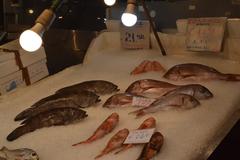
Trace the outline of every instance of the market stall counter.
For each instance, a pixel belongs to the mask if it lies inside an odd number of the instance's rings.
[[[1,123],[0,144],[9,148],[30,148],[35,150],[38,154],[41,160],[55,160],[64,159],[71,160],[82,159],[87,160],[94,159],[104,148],[112,136],[122,129],[126,128],[131,131],[137,129],[145,119],[152,117],[156,120],[156,130],[163,134],[164,140],[160,153],[154,158],[164,160],[187,160],[206,159],[212,151],[233,125],[238,118],[240,89],[240,82],[219,80],[194,82],[196,81],[177,81],[169,80],[163,77],[164,72],[150,72],[134,75],[130,75],[131,71],[143,61],[146,60],[159,62],[166,70],[175,65],[185,63],[198,63],[213,67],[223,73],[240,73],[240,65],[238,62],[227,60],[217,55],[201,53],[192,53],[177,55],[172,55],[162,56],[156,45],[150,50],[146,49],[142,50],[129,50],[121,49],[120,44],[120,34],[107,32],[98,36],[92,43],[85,57],[83,64],[77,65],[66,69],[56,74],[46,78],[30,86],[19,88],[0,97],[0,119]],[[19,122],[14,121],[15,116],[36,102],[43,98],[53,94],[58,90],[64,87],[86,81],[97,80],[103,80],[111,82],[117,85],[120,90],[118,93],[123,93],[134,81],[143,79],[152,79],[166,82],[178,85],[183,85],[191,83],[198,83],[209,89],[213,95],[212,99],[202,100],[196,108],[179,110],[171,109],[148,114],[137,118],[133,115],[128,113],[139,109],[131,106],[111,108],[103,107],[104,102],[113,94],[100,95],[101,102],[87,108],[83,108],[87,113],[88,116],[76,123],[59,126],[44,127],[23,135],[16,139],[10,142],[6,138],[15,128],[19,127]],[[119,116],[118,122],[110,132],[103,137],[91,143],[86,143],[75,146],[72,145],[88,138],[102,123],[111,113],[117,113]],[[137,159],[141,153],[143,145],[138,145],[116,155],[112,152],[101,157],[100,159],[108,160]]]

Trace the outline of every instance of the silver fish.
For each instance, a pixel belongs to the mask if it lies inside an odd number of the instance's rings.
[[[4,156],[3,159],[8,160],[39,160],[39,157],[35,151],[31,149],[25,148],[23,148],[11,150],[6,147],[2,147],[4,148],[0,149],[0,154],[1,152]]]
[[[56,91],[56,93],[65,92],[70,92],[74,91],[85,90],[93,92],[99,95],[110,94],[114,92],[115,92],[119,91],[118,86],[114,84],[111,82],[103,80],[93,80],[91,81],[87,81],[76,84],[66,87],[63,88]]]
[[[51,108],[64,107],[64,106],[69,107],[74,107],[85,108],[93,105],[100,101],[99,96],[92,92],[88,91],[79,91],[77,92],[69,93],[63,92],[65,93],[58,93],[47,97],[42,99],[34,104],[29,108],[26,109],[17,115],[14,120],[17,121],[22,120],[34,114],[35,115],[40,112],[45,111]]]
[[[166,93],[171,90],[178,88],[179,86],[166,82],[150,79],[141,79],[143,80],[138,80],[134,82],[129,86],[125,92],[131,94],[141,95],[149,97],[152,97],[151,94],[158,94],[158,96],[160,96]],[[150,96],[148,95],[149,93],[150,95]]]
[[[205,87],[199,84],[191,84],[187,85],[184,85],[180,87],[170,91],[163,95],[163,96],[167,96],[181,93],[184,94],[190,95],[199,100],[212,98],[213,96],[213,94]]]
[[[213,80],[217,80],[236,81],[240,81],[240,75],[238,74],[225,74],[218,71],[216,69],[205,65],[193,63],[184,63],[186,64],[182,64],[176,65],[171,68],[167,71],[163,77],[167,79],[174,80],[187,80],[185,81],[192,80],[196,81]]]
[[[77,122],[87,117],[86,111],[82,110],[79,108],[74,108],[66,107],[64,108],[57,108],[35,115],[37,116],[30,117],[23,122],[24,125],[21,126],[17,128],[8,135],[7,138],[8,141],[12,141],[25,134],[33,131],[40,128],[53,126],[58,125],[65,125]]]
[[[163,135],[159,132],[155,132],[152,136],[149,142],[145,144],[141,153],[138,159],[136,160],[150,160],[154,157],[159,153],[164,141],[164,139]]]
[[[201,104],[200,103],[200,102],[192,96],[184,94],[173,94],[175,95],[171,95],[164,97],[161,98],[152,103],[149,107],[147,107],[131,112],[132,113],[136,114],[137,118],[138,117],[142,116],[148,113],[152,113],[156,112],[160,110],[177,109],[190,109],[195,107]]]

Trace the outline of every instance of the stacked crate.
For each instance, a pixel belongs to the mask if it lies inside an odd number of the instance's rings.
[[[32,53],[27,52],[20,48],[19,44],[18,46],[18,41],[14,41],[2,46],[0,46],[0,95],[15,89],[16,88],[20,86],[30,85],[49,75],[49,74],[46,62],[47,62],[44,47],[42,47],[38,50]]]

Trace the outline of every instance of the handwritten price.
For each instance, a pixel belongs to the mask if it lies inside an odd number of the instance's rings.
[[[130,132],[124,143],[124,144],[128,144],[135,143],[135,144],[142,143],[148,143],[155,130],[155,128],[150,129],[136,130]]]

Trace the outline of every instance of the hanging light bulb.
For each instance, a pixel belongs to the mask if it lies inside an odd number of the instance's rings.
[[[122,22],[125,26],[130,27],[135,25],[137,21],[137,17],[135,12],[136,6],[136,0],[128,0],[128,2],[125,12],[122,14],[121,19]]]
[[[29,52],[33,52],[37,50],[41,47],[42,43],[42,39],[41,37],[44,31],[44,27],[40,23],[36,23],[35,26],[34,26],[29,30],[24,31],[20,36],[19,41],[20,44],[23,49]]]
[[[108,6],[113,6],[115,4],[116,0],[104,0],[104,3]]]
[[[45,31],[50,27],[55,18],[56,17],[54,12],[53,11],[49,9],[45,9],[37,19],[34,26],[30,29],[25,31],[20,35],[19,42],[22,48],[27,51],[29,52],[33,52],[37,50],[41,47],[42,43],[42,36]]]

